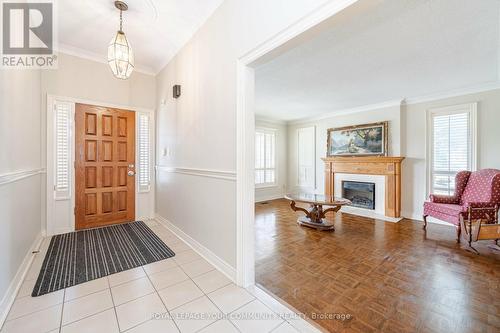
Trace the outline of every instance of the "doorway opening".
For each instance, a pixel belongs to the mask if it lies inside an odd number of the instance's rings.
[[[237,283],[241,286],[247,287],[255,285],[255,243],[254,239],[255,207],[255,78],[255,68],[261,64],[265,63],[299,44],[304,40],[310,39],[323,31],[332,23],[328,20],[360,0],[341,0],[339,1],[331,1],[308,15],[248,53],[239,59],[237,65],[237,218]],[[370,6],[366,2],[363,7]]]
[[[71,232],[80,229],[130,221],[153,219],[155,211],[155,179],[154,175],[155,157],[155,111],[123,105],[113,105],[109,103],[61,96],[47,95],[46,127],[47,131],[46,153],[47,169],[46,204],[47,222],[43,231],[49,236]]]
[[[417,178],[424,179],[426,171],[411,165],[402,185],[400,179],[400,164],[389,169],[380,159],[395,157],[401,161],[407,151],[425,151],[425,112],[420,112],[424,102],[450,103],[446,98],[465,95],[453,81],[436,80],[436,69],[449,70],[469,87],[479,87],[489,82],[486,74],[476,81],[464,71],[458,72],[449,65],[458,59],[447,57],[456,45],[436,43],[437,39],[448,38],[435,22],[439,21],[456,34],[457,40],[475,41],[471,33],[457,28],[464,25],[456,17],[469,18],[467,11],[461,8],[443,8],[430,8],[420,1],[402,2],[360,1],[345,9],[337,8],[319,19],[319,14],[288,29],[241,59],[238,65],[237,160],[238,283],[245,286],[267,280],[271,293],[284,295],[300,306],[312,298],[318,303],[331,304],[319,294],[325,290],[342,293],[352,287],[347,284],[359,285],[367,273],[350,274],[351,264],[361,257],[366,262],[380,264],[378,253],[390,253],[395,248],[382,245],[400,236],[396,229],[387,224],[375,224],[375,219],[399,223],[401,205],[410,218],[415,216],[422,204],[415,197],[423,197]],[[334,163],[326,164],[323,159],[337,159],[334,138],[327,137],[329,129],[332,134],[339,133],[340,146],[349,144],[348,153],[357,153],[359,160],[364,146],[387,147],[383,157],[374,151],[362,162],[348,164],[336,173],[361,175],[352,178],[377,185],[369,190],[374,196],[359,195],[359,189],[349,188],[353,201],[366,206],[364,211],[373,211],[373,200],[382,200],[385,220],[379,217],[378,208],[369,215],[356,214],[354,208],[348,217],[335,224],[340,227],[331,234],[313,232],[296,226],[297,213],[291,211],[288,202],[279,198],[288,193],[299,191],[317,195],[325,194],[327,187],[332,196],[340,187],[332,177],[326,187],[325,170]],[[494,3],[484,5],[482,13],[490,21],[488,29],[471,18],[470,26],[485,33],[492,40],[497,37],[497,18],[487,12],[499,13]],[[385,121],[390,127],[380,136],[378,130],[360,131],[367,125]],[[481,74],[482,64],[472,52],[459,52]],[[333,283],[327,286],[336,267],[344,273],[335,276],[341,290]],[[415,234],[407,220],[402,222],[403,230],[407,224],[408,235]],[[398,177],[379,179],[382,172],[390,172]],[[341,133],[348,126],[355,126],[357,133]],[[419,246],[417,237],[408,237],[408,242]],[[483,44],[478,46],[484,56],[489,54]],[[409,32],[423,37],[417,40],[409,38]],[[404,30],[399,27],[402,17],[406,17]],[[347,258],[339,257],[338,253],[355,254]],[[409,69],[414,73],[411,80],[406,80]],[[267,76],[269,80],[260,86],[259,80]],[[284,250],[283,243],[296,248]],[[280,140],[285,141],[285,148],[280,150]],[[345,242],[340,245],[338,237],[345,237]],[[407,112],[409,105],[418,111]],[[363,280],[367,285],[376,279]],[[282,158],[286,167],[279,167]],[[411,194],[401,190],[404,185]],[[359,241],[351,242],[353,234]],[[319,263],[318,257],[327,259]],[[362,315],[361,306],[356,313]],[[423,58],[433,60],[424,63]],[[407,159],[406,165],[414,162]]]

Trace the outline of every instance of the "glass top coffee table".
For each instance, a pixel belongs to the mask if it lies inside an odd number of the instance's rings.
[[[329,222],[325,219],[325,214],[329,212],[338,212],[343,206],[351,204],[351,201],[341,198],[336,198],[332,196],[328,196],[316,194],[303,193],[285,194],[286,199],[290,200],[290,205],[293,211],[303,211],[307,215],[305,216],[298,217],[297,224],[321,230],[334,230],[334,226],[333,223]],[[308,209],[295,206],[297,202],[310,204]],[[331,207],[323,210],[323,206],[329,206]]]

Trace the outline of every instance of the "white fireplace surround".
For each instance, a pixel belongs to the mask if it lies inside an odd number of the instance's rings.
[[[350,207],[346,206],[342,208],[342,212],[378,219],[390,222],[398,222],[402,219],[385,216],[385,176],[381,175],[357,174],[336,173],[334,182],[335,194],[336,197],[342,197],[342,181],[351,181],[371,183],[375,183],[375,210],[366,209],[357,207]]]

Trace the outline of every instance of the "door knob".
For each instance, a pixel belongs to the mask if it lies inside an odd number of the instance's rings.
[[[128,171],[128,176],[134,176],[135,174],[135,172],[131,170]]]

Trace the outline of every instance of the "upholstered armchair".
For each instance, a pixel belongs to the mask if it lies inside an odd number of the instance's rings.
[[[449,223],[455,225],[457,229],[457,242],[460,242],[460,236],[461,232],[460,221],[461,216],[468,219],[469,208],[483,208],[479,210],[471,210],[471,215],[472,219],[493,219],[500,205],[500,170],[494,169],[485,169],[476,172],[462,171],[456,175],[455,184],[455,191],[454,196],[430,195],[430,201],[424,203],[424,230],[427,226],[427,217],[430,216]]]

